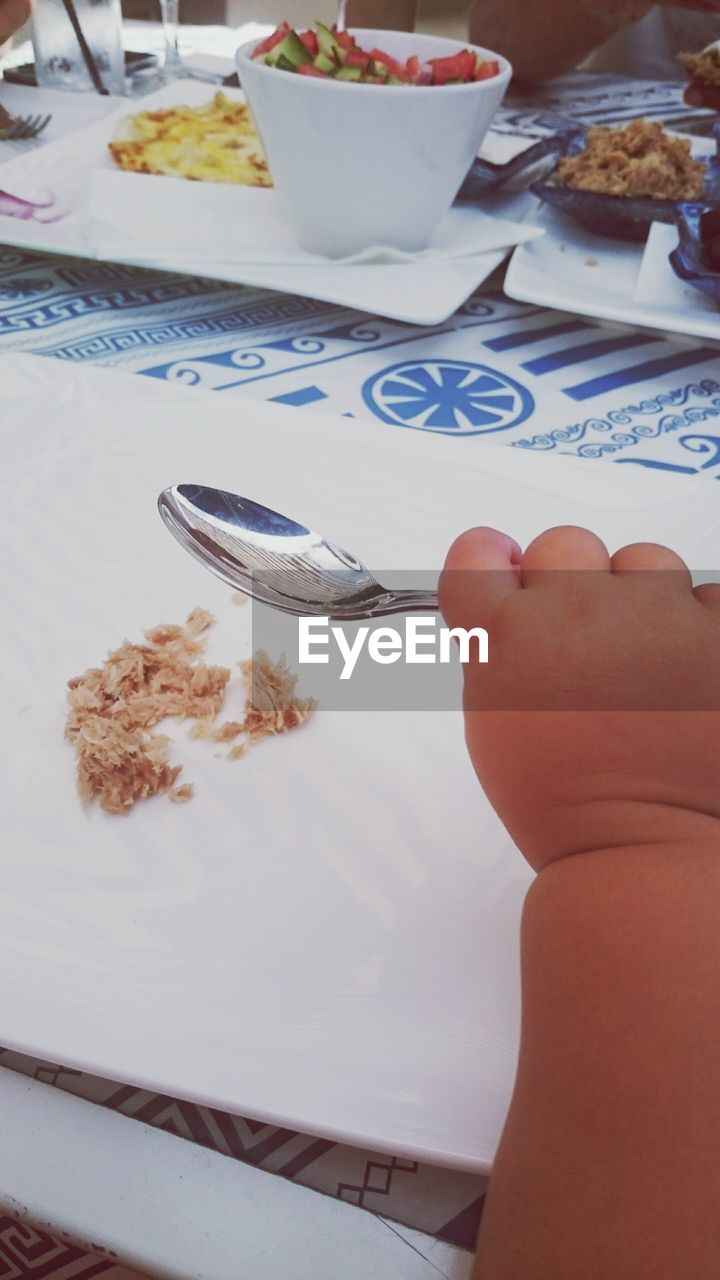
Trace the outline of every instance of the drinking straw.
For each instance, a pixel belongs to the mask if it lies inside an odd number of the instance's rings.
[[[63,0],[63,5],[75,33],[86,67],[97,92],[102,95],[109,96],[109,92],[103,83],[95,60],[82,30],[74,4],[73,0]]]

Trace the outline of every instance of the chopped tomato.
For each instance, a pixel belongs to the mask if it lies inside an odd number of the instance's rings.
[[[296,73],[311,77],[324,78],[333,78],[331,73],[324,71],[310,63],[301,63],[296,68]]]
[[[299,32],[283,21],[268,38],[257,45],[253,56],[271,64],[277,63],[280,69],[316,77],[345,79],[354,83],[422,86],[468,84],[497,76],[501,70],[499,61],[492,58],[486,59],[469,48],[460,49],[453,55],[427,60],[414,55],[401,62],[381,48],[363,49],[349,31],[332,26],[332,35],[325,25],[317,22],[314,28]]]
[[[384,65],[391,74],[404,79],[405,77],[405,69],[403,65],[388,54],[377,48],[371,50],[370,57],[377,63]]]
[[[269,52],[287,36],[291,30],[290,24],[285,20],[277,27],[275,31],[255,48],[253,55],[254,59]]]
[[[344,66],[349,67],[359,67],[363,72],[367,70],[370,60],[370,55],[358,48],[353,48],[347,53]]]
[[[313,57],[317,56],[319,49],[319,44],[317,35],[314,30],[310,29],[299,33],[299,37],[308,52]]]
[[[474,78],[476,67],[476,57],[466,48],[457,54],[447,57],[428,60],[433,70],[433,83],[439,85],[454,81],[467,82]]]
[[[498,75],[500,71],[500,65],[498,61],[494,60],[483,61],[478,58],[474,79],[480,81],[488,78],[492,78]]]

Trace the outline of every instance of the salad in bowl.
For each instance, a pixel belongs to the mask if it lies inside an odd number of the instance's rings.
[[[319,24],[299,34],[284,24],[266,41],[247,43],[236,52],[237,74],[247,97],[277,189],[300,245],[310,252],[333,258],[346,258],[378,246],[411,253],[426,248],[443,216],[448,212],[474,160],[513,73],[507,60],[490,50],[431,35],[368,29],[338,32]]]

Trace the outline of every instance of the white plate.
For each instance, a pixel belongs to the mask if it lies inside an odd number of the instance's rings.
[[[298,1129],[461,1168],[486,1169],[493,1157],[512,1086],[518,1035],[518,921],[529,872],[489,808],[466,760],[460,714],[320,712],[300,733],[262,744],[236,764],[215,759],[212,748],[173,732],[196,798],[180,809],[160,797],[121,819],[82,809],[74,792],[72,752],[63,740],[66,680],[143,627],[182,618],[195,605],[209,606],[220,620],[211,655],[228,663],[248,652],[249,609],[236,609],[227,590],[176,546],[155,513],[156,494],[166,484],[185,479],[225,485],[305,520],[377,566],[439,567],[452,536],[478,519],[507,528],[523,541],[557,520],[585,521],[613,543],[659,536],[703,564],[717,563],[720,517],[713,485],[692,479],[616,474],[608,486],[605,469],[372,424],[360,425],[278,405],[236,401],[136,378],[21,355],[3,359],[1,596],[4,616],[0,692],[5,747],[0,789],[3,824],[0,920],[0,1044],[116,1079]]]
[[[193,258],[185,251],[163,256],[161,261],[131,249],[126,253],[96,255],[116,260],[306,296],[412,323],[434,325],[448,319],[505,258],[506,250],[494,250],[454,261],[427,260],[401,266],[315,266],[223,261],[204,256]],[[208,102],[216,87],[183,79],[139,100],[123,100],[122,105],[104,119],[38,149],[31,149],[0,165],[0,189],[31,198],[49,188],[68,215],[55,222],[39,223],[0,215],[0,238],[6,244],[43,252],[96,257],[87,232],[91,172],[104,169],[115,171],[107,149],[108,141],[117,136],[120,122],[131,113],[180,103],[194,105]],[[222,92],[235,101],[245,101],[241,91],[222,88]],[[207,244],[207,228],[200,228],[198,248]],[[515,200],[507,217],[522,217]]]
[[[664,290],[658,289],[656,297],[650,298],[646,289],[636,298],[646,245],[628,243],[595,235],[545,206],[538,214],[535,222],[547,233],[518,247],[511,258],[504,284],[505,292],[514,299],[613,322],[720,341],[720,310],[695,290],[673,277],[673,287]],[[707,154],[707,141],[695,139],[693,149],[696,154]],[[664,265],[663,272],[670,275],[671,269]]]

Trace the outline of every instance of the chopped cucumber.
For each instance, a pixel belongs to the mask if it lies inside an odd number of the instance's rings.
[[[362,72],[360,67],[356,66],[343,66],[338,69],[336,73],[335,78],[339,80],[359,82],[362,77]]]
[[[389,73],[388,68],[381,62],[371,59],[368,68],[368,74],[382,82],[387,80]]]
[[[314,61],[295,31],[290,31],[279,43],[265,55],[265,63],[270,66],[279,66],[281,59],[290,64],[290,70],[295,70],[298,65]],[[288,69],[284,67],[280,69]]]
[[[315,25],[315,29],[318,40],[319,52],[338,62],[338,53],[341,47],[332,31],[324,24],[318,21]]]
[[[336,73],[337,68],[337,64],[332,58],[323,52],[319,52],[315,58],[313,64],[317,69],[330,74]]]

